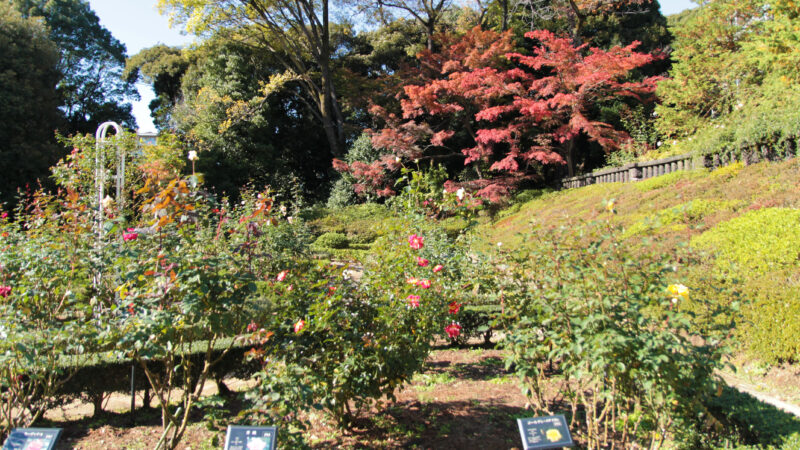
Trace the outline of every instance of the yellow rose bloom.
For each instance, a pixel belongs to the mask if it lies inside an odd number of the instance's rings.
[[[689,299],[689,289],[685,285],[679,284],[673,284],[667,288],[669,293],[673,298],[673,300],[676,300],[681,297],[684,301]]]

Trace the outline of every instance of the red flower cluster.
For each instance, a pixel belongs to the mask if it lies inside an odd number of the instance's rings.
[[[123,232],[123,240],[126,242],[138,239],[138,233],[136,233],[134,228],[128,228],[124,234]]]
[[[424,289],[428,289],[432,287],[432,283],[430,279],[422,279],[411,276],[406,279],[406,283]],[[462,328],[457,322],[452,322],[445,327],[445,331],[450,338],[453,339],[459,336]],[[417,250],[422,249],[424,242],[424,237],[415,234],[408,236],[408,241],[411,248]],[[420,306],[421,296],[412,294],[407,297],[409,307],[416,308]],[[463,304],[453,301],[449,303],[448,312],[453,315],[458,314]],[[417,265],[421,267],[426,267],[430,265],[430,261],[418,255],[416,258]],[[441,264],[437,264],[432,269],[433,273],[441,272],[445,267]]]
[[[445,327],[445,331],[451,339],[458,337],[460,333],[462,327],[458,324],[454,322],[452,322],[452,323]]]
[[[454,301],[449,304],[449,313],[452,314],[457,314],[459,311],[462,304],[461,304]]]
[[[424,238],[415,234],[412,234],[408,239],[409,244],[411,248],[415,250],[419,250],[423,248],[424,244]]]
[[[12,288],[9,286],[4,286],[0,285],[0,297],[6,298],[11,294]]]
[[[277,275],[276,280],[280,282],[284,281],[286,278],[289,272],[288,270],[283,270]]]

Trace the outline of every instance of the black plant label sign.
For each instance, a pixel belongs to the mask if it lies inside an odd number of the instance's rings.
[[[517,420],[523,444],[524,450],[539,449],[550,449],[574,446],[565,417],[562,415],[555,415],[553,416],[539,417],[520,419]]]
[[[61,434],[62,430],[58,428],[19,428],[13,430],[9,435],[2,448],[4,450],[52,450]]]
[[[275,450],[276,446],[277,428],[273,427],[241,426],[232,426],[228,426],[224,449],[227,450]]]

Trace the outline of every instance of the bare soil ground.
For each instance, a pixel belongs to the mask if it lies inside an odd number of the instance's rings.
[[[374,448],[465,449],[469,448],[494,449],[511,449],[520,447],[516,418],[530,416],[525,407],[526,402],[514,378],[504,370],[501,351],[478,349],[449,349],[434,351],[426,364],[426,369],[397,393],[397,401],[384,408],[363,414],[351,431],[341,432],[329,424],[320,416],[312,416],[313,427],[308,437],[315,448]],[[137,409],[135,426],[130,423],[130,397],[114,393],[104,406],[105,412],[96,418],[91,417],[92,405],[85,403],[74,403],[49,412],[46,423],[37,425],[64,428],[64,433],[57,449],[151,449],[158,440],[161,429],[158,408]],[[225,428],[209,429],[198,418],[187,431],[180,449],[203,449],[222,448]],[[244,390],[247,382],[232,379],[227,385],[234,390]],[[210,395],[216,393],[216,387],[209,387],[205,392]],[[139,392],[136,405],[143,403]]]
[[[343,432],[328,423],[322,415],[310,415],[312,426],[307,438],[314,448],[373,449],[516,449],[521,447],[515,419],[532,415],[514,377],[504,369],[502,350],[474,348],[470,349],[445,349],[434,351],[426,363],[424,372],[416,376],[398,392],[397,401],[361,415],[352,430]],[[136,424],[131,426],[130,397],[120,394],[113,394],[104,405],[105,412],[98,417],[92,417],[92,406],[87,403],[76,402],[48,412],[45,422],[37,425],[65,429],[57,449],[151,449],[158,440],[161,430],[159,409],[142,407],[142,392],[137,397]],[[728,383],[742,391],[749,391],[761,400],[769,403],[773,399],[795,408],[800,404],[800,368],[796,366],[762,369],[743,360],[732,361],[740,370],[722,374]],[[223,447],[225,426],[208,427],[199,416],[187,430],[180,449],[217,449]],[[233,391],[244,391],[251,382],[244,380],[225,380]],[[208,395],[217,394],[213,384],[204,391]],[[237,404],[228,406],[235,413]]]

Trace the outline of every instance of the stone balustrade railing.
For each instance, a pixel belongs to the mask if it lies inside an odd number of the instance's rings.
[[[565,189],[581,187],[593,184],[613,182],[625,182],[642,180],[666,174],[680,170],[688,170],[704,166],[703,159],[696,159],[695,155],[687,154],[652,161],[631,163],[621,167],[602,170],[579,176],[561,179],[561,187]]]

